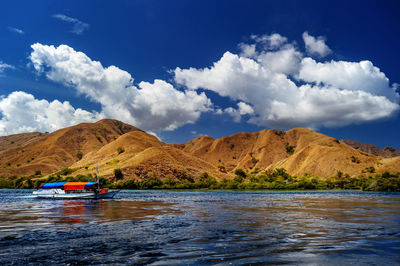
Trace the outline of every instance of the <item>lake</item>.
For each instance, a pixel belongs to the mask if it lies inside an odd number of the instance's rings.
[[[350,191],[237,192],[227,191],[121,191],[113,200],[46,200],[33,198],[30,190],[0,190],[0,264],[30,265],[47,264],[149,264],[157,265],[175,264],[210,264],[214,265],[239,264],[295,264],[336,265],[340,264],[371,265],[400,264],[400,193],[377,193]]]

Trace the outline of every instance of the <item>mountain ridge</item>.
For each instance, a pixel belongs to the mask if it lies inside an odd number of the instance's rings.
[[[218,179],[233,178],[235,169],[243,169],[248,172],[257,171],[268,171],[278,168],[284,168],[293,176],[312,175],[327,178],[340,171],[352,176],[367,175],[372,171],[381,172],[385,171],[400,172],[400,156],[387,158],[357,149],[345,142],[305,128],[295,128],[285,131],[266,129],[254,133],[241,132],[217,139],[207,136],[200,136],[186,143],[180,144],[167,144],[140,129],[116,120],[104,119],[94,123],[84,123],[58,130],[49,134],[34,132],[0,137],[0,177],[27,176],[36,174],[47,175],[66,167],[73,168],[75,174],[94,174],[96,165],[100,168],[102,175],[114,181],[114,169],[121,169],[125,179],[150,179],[154,178],[189,179],[195,179],[206,172]]]

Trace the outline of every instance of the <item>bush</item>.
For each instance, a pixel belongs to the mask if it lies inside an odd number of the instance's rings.
[[[41,176],[41,171],[40,170],[36,170],[35,173],[36,176]]]
[[[294,150],[295,146],[289,145],[289,143],[286,143],[286,152],[289,154],[293,154],[294,152]]]
[[[122,147],[118,147],[117,150],[118,154],[120,154],[124,152],[126,150]]]
[[[101,143],[103,143],[103,140],[102,139],[99,135],[95,134],[96,139]]]
[[[236,169],[234,173],[235,173],[236,176],[239,176],[243,178],[243,179],[246,178],[246,174],[244,170],[242,169]]]
[[[116,168],[115,170],[114,168],[114,172],[113,170],[114,174],[115,180],[119,180],[123,179],[123,174],[121,170],[119,169],[121,168]]]
[[[59,175],[63,175],[65,176],[70,174],[74,172],[76,170],[69,168],[62,168],[58,173]]]
[[[76,155],[79,160],[81,160],[83,156],[83,153],[80,151],[78,151]]]

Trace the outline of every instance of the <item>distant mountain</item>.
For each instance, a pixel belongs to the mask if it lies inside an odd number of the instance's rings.
[[[341,141],[349,145],[358,150],[372,154],[383,157],[388,158],[399,156],[400,156],[400,151],[399,151],[394,148],[388,146],[383,149],[380,148],[372,144],[367,144],[351,140],[350,140],[345,139]]]
[[[324,178],[334,175],[338,170],[353,176],[364,174],[366,169],[373,167],[378,174],[384,171],[400,172],[400,156],[385,159],[380,155],[354,148],[349,144],[308,129],[297,128],[286,131],[268,130],[252,133],[239,133],[218,139],[202,135],[184,144],[165,144],[155,137],[135,127],[116,120],[106,119],[94,123],[84,123],[49,133],[28,133],[0,137],[0,177],[31,175],[38,171],[45,175],[56,172],[65,167],[73,168],[75,172],[71,175],[94,173],[97,165],[100,170],[100,174],[113,180],[113,169],[120,168],[126,179],[149,179],[153,178],[190,179],[197,179],[202,173],[207,172],[218,179],[234,177],[234,170],[240,168],[250,172],[257,170],[272,170],[276,168],[285,168],[290,174],[299,176],[309,174]]]

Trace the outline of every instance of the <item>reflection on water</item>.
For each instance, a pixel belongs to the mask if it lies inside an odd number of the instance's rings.
[[[143,191],[121,192],[115,200],[39,200],[30,198],[27,191],[0,191],[0,264],[52,263],[71,264],[223,264],[231,263],[236,264],[258,263],[271,264],[380,264],[400,264],[400,194],[392,193],[329,192],[284,192],[280,193],[262,192],[197,192]]]
[[[171,214],[180,212],[172,208],[174,204],[172,203],[157,201],[142,201],[120,200],[47,200],[35,199],[28,202],[14,202],[17,204],[10,204],[0,208],[0,234],[11,229],[23,230],[24,229],[38,229],[49,226],[51,224],[69,225],[91,223],[103,223],[121,221],[135,221],[152,218],[167,213]]]

